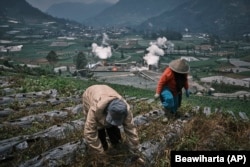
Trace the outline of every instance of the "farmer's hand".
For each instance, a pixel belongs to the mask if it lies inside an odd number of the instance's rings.
[[[89,156],[86,158],[90,161],[86,163],[89,165],[87,166],[92,167],[101,166],[105,166],[106,161],[107,157],[106,151],[98,152],[91,150],[91,151],[87,153],[90,153],[86,155]]]
[[[141,166],[145,165],[145,161],[143,157],[143,154],[138,150],[130,150],[130,151],[132,154],[132,161],[136,163]]]
[[[136,162],[140,165],[145,165],[145,160],[143,158],[139,157]]]
[[[155,100],[156,99],[158,99],[160,95],[157,93],[154,95]]]

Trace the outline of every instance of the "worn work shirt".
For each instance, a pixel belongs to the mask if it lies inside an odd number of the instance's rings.
[[[83,94],[82,98],[83,102],[83,111],[86,118],[86,120],[84,128],[84,136],[88,145],[89,145],[91,149],[95,151],[100,153],[104,152],[100,139],[98,137],[98,129],[101,129],[107,127],[106,118],[107,113],[105,113],[105,109],[110,102],[116,98],[123,99],[121,95],[120,95],[113,89],[106,85],[93,85],[86,89],[86,90]],[[129,145],[132,150],[138,149],[139,144],[139,140],[136,128],[133,121],[133,115],[127,102],[125,100],[123,101],[127,104],[128,114],[122,125],[123,125],[125,136],[126,134],[127,141]]]

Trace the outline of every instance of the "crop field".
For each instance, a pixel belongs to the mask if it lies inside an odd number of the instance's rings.
[[[118,150],[111,149],[102,157],[98,159],[96,156],[87,154],[84,142],[83,129],[84,124],[81,106],[81,95],[88,86],[95,84],[108,84],[126,98],[130,105],[133,113],[138,132],[142,154],[145,158],[148,167],[170,167],[170,150],[178,150],[246,150],[250,147],[249,138],[249,133],[250,126],[249,121],[243,121],[238,117],[238,112],[246,111],[243,107],[238,110],[236,106],[244,106],[249,109],[249,102],[241,100],[230,101],[192,95],[188,98],[183,97],[183,103],[179,111],[180,117],[168,117],[167,122],[165,116],[161,115],[161,107],[159,101],[152,100],[154,91],[146,89],[142,89],[129,86],[76,78],[55,76],[43,76],[39,77],[5,71],[1,73],[1,95],[2,99],[0,108],[1,112],[0,141],[2,155],[0,160],[1,166],[5,167],[14,166],[35,166],[39,164],[46,165],[51,164],[61,166],[84,167],[95,164],[97,166],[107,167],[124,166],[139,166],[132,161],[125,145]],[[204,115],[205,107],[209,107],[212,112],[210,115]],[[226,112],[229,109],[235,113],[236,119]],[[199,105],[199,110],[193,109]]]

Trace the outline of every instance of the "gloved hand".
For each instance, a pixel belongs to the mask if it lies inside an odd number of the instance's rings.
[[[131,154],[132,152],[132,157],[131,161],[132,161],[138,164],[139,165],[145,165],[145,161],[143,157],[143,154],[138,150],[130,150]]]
[[[136,162],[140,165],[145,165],[145,160],[143,158],[139,157]]]
[[[98,152],[91,150],[90,152],[86,152],[88,153],[87,155],[88,157],[86,158],[90,161],[87,162],[87,166],[93,167],[98,166],[105,166],[105,162],[107,158],[107,155],[105,151],[99,152]]]
[[[160,95],[157,93],[154,95],[155,100],[156,99],[158,99]]]
[[[185,93],[187,98],[188,96],[189,98],[190,93],[188,89],[187,89]]]

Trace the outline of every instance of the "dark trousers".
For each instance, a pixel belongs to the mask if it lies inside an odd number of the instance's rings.
[[[112,145],[114,145],[114,146],[120,143],[121,139],[121,135],[120,130],[117,126],[112,126],[110,127],[98,130],[98,136],[101,141],[102,145],[104,150],[107,150],[108,148],[108,144],[106,138],[106,134],[107,134]]]

